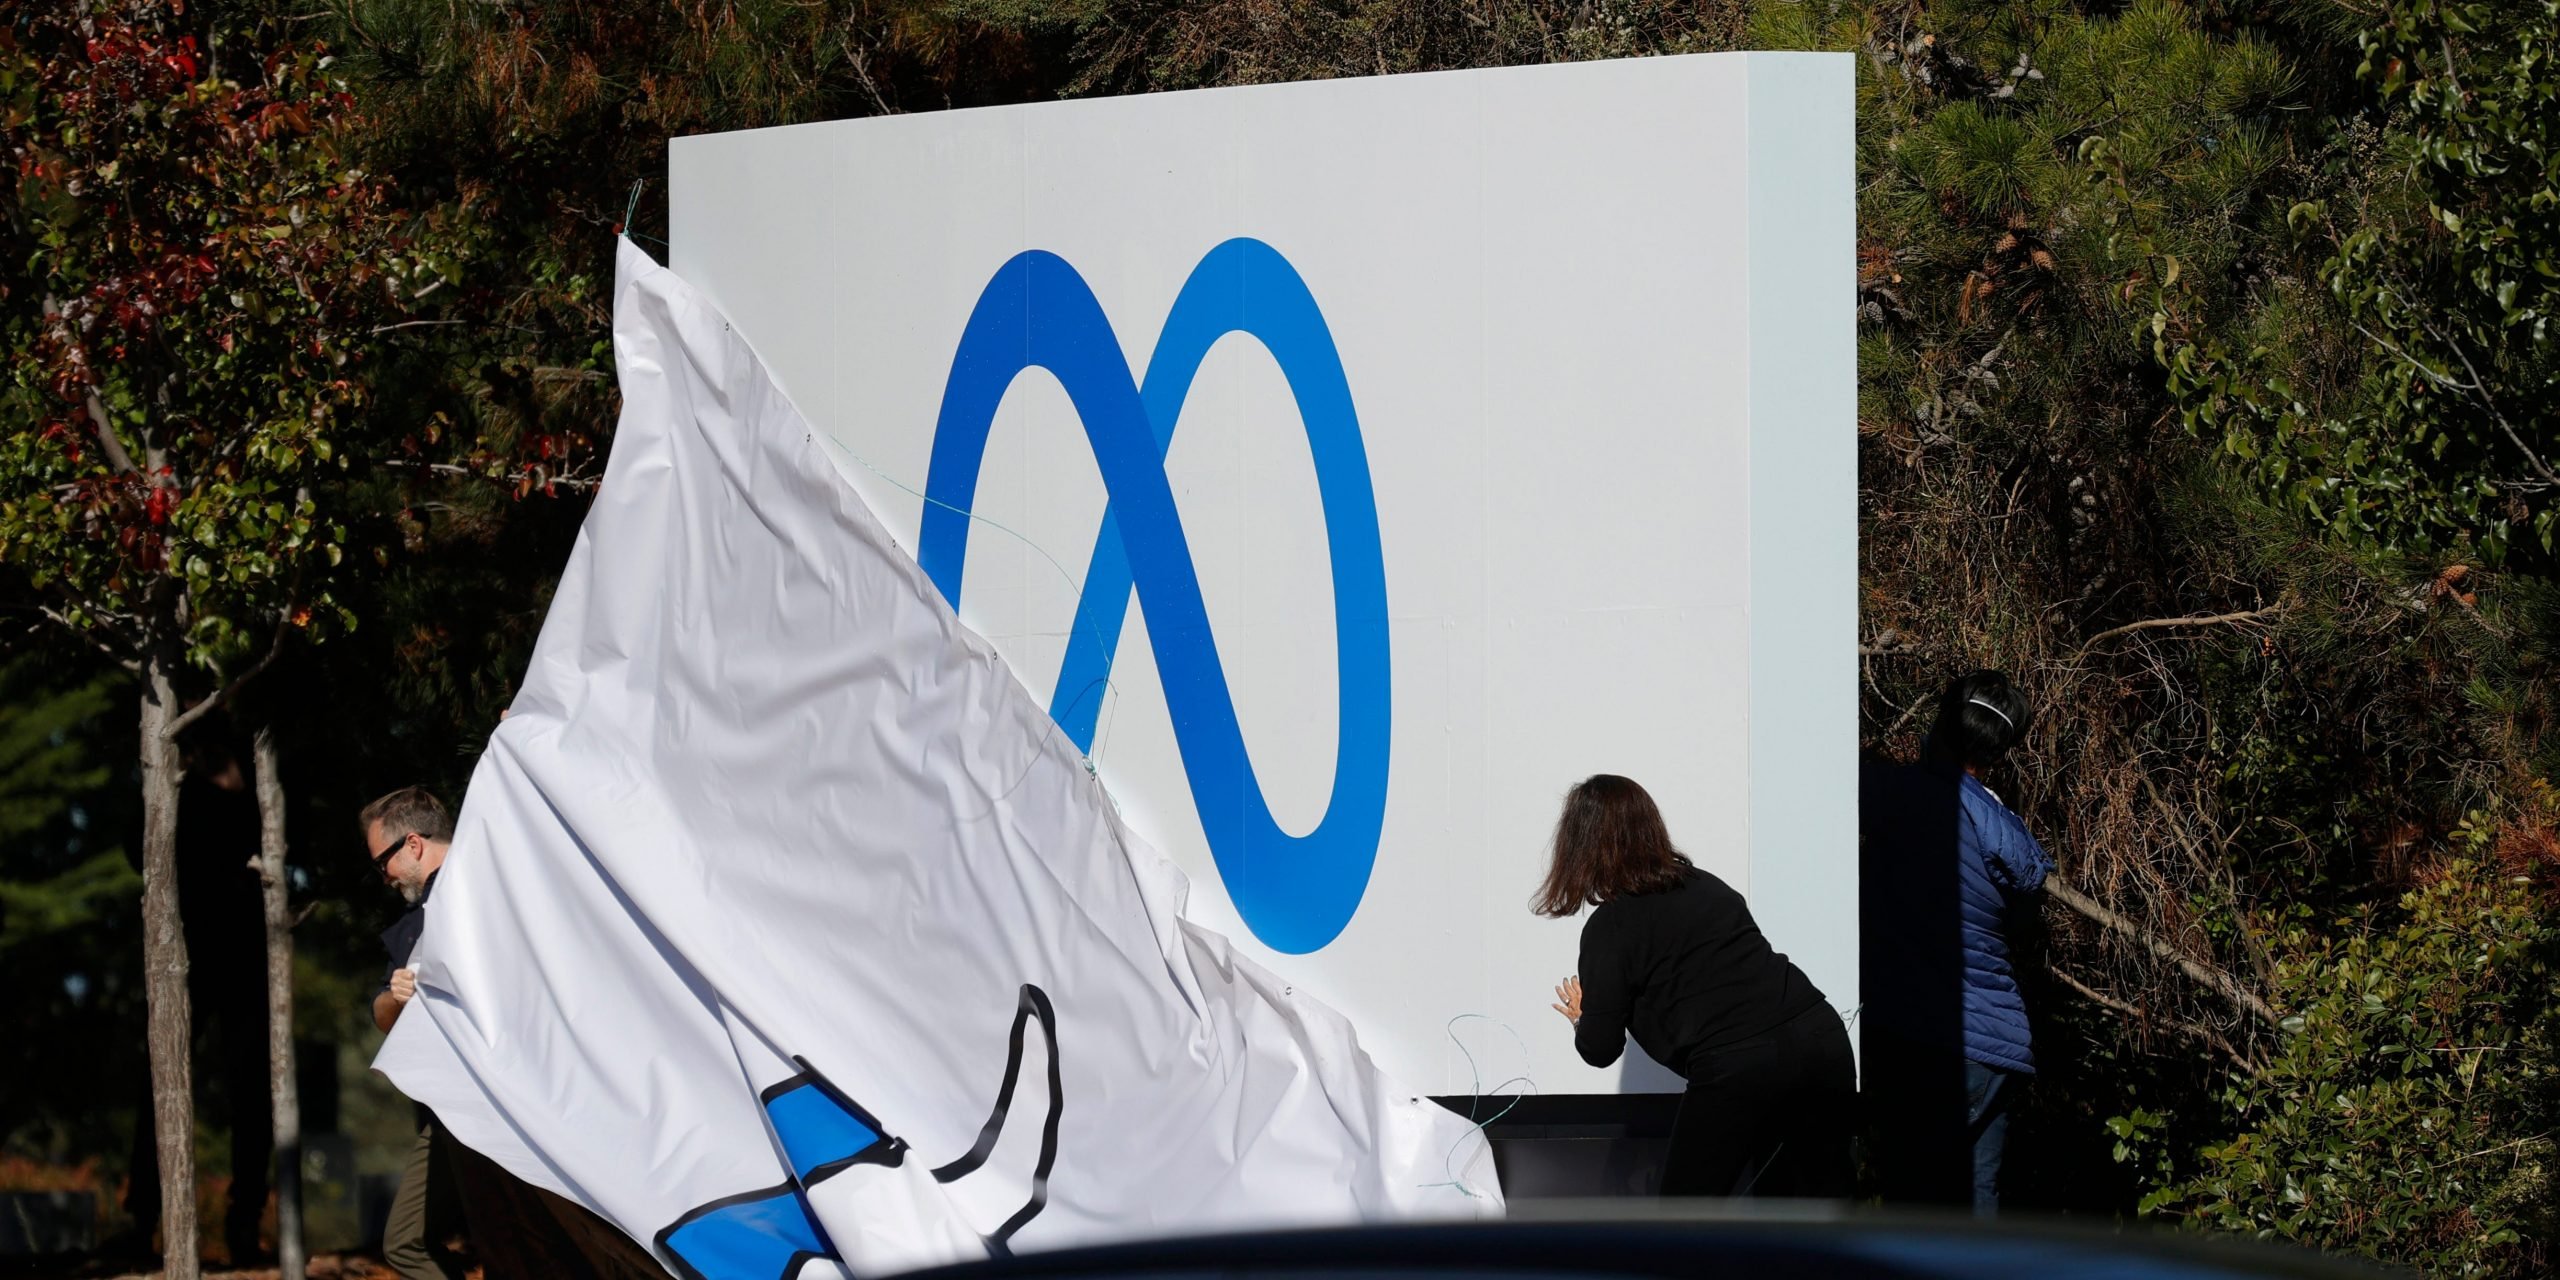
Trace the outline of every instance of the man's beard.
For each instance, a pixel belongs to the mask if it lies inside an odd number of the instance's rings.
[[[425,883],[423,879],[415,880],[403,879],[396,882],[398,892],[405,902],[413,905],[419,902],[424,893]]]

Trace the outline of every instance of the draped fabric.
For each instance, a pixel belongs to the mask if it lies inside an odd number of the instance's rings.
[[[625,405],[606,476],[553,601],[523,688],[476,769],[414,962],[421,989],[376,1063],[477,1152],[613,1222],[684,1278],[746,1280],[878,1273],[979,1255],[1150,1233],[1500,1211],[1500,1195],[1481,1136],[1377,1071],[1346,1022],[1183,918],[1184,876],[1125,829],[1080,753],[830,467],[818,436],[713,307],[626,240],[620,250],[614,340]]]

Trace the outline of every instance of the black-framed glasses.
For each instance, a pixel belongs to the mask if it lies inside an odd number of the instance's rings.
[[[408,833],[398,837],[386,850],[374,855],[372,862],[378,875],[386,871],[388,862],[404,850],[410,838]]]

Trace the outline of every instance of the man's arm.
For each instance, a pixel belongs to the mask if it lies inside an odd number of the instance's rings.
[[[373,1020],[378,1029],[386,1033],[391,1030],[405,1005],[415,996],[415,975],[410,969],[402,968],[392,972],[388,985],[375,996],[372,1006]]]

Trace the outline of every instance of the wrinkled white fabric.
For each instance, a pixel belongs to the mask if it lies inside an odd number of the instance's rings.
[[[523,688],[474,773],[413,964],[421,986],[375,1064],[476,1151],[603,1214],[687,1277],[764,1280],[756,1223],[803,1205],[824,1233],[799,1275],[871,1274],[973,1256],[1029,1205],[1054,1100],[1054,1160],[1041,1205],[1010,1239],[1016,1250],[1176,1231],[1500,1210],[1489,1157],[1468,1124],[1383,1077],[1344,1021],[1182,919],[1184,876],[1125,829],[1080,756],[984,640],[968,631],[821,454],[821,444],[745,343],[701,297],[625,240],[620,250],[614,340],[625,405],[606,476],[557,592]],[[795,1178],[794,1147],[821,1141],[758,1096],[805,1074],[824,1081],[774,1106],[840,1098],[885,1136],[866,1162]],[[946,1182],[933,1174],[977,1145],[1012,1060],[1019,1083],[981,1163]],[[661,1235],[722,1199],[769,1197],[696,1234],[692,1257]],[[1053,1060],[1026,986],[1055,1010]]]

